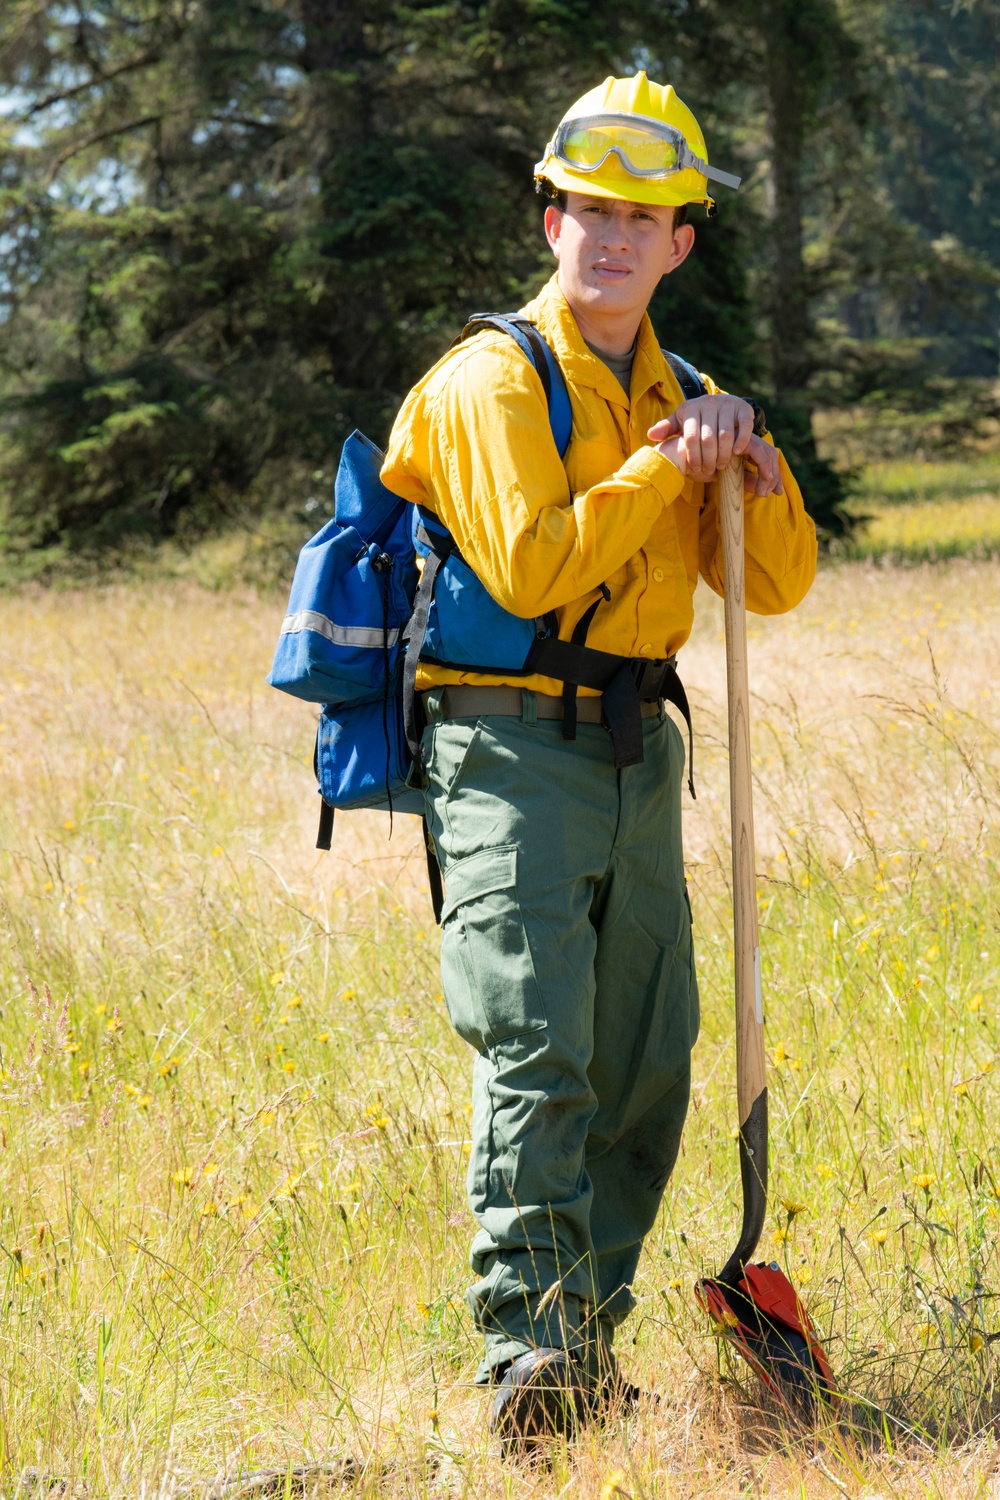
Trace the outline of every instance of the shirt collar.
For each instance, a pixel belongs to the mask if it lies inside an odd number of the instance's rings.
[[[521,314],[535,322],[555,353],[568,383],[593,389],[601,396],[619,405],[625,404],[624,390],[609,368],[588,349],[554,273],[536,298],[524,307]],[[670,377],[648,314],[644,314],[639,329],[631,382],[634,398],[641,398],[650,388],[659,385],[663,394],[672,394]]]

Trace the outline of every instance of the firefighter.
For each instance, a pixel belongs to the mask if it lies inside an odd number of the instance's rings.
[[[476,1221],[469,1302],[486,1347],[477,1380],[492,1387],[491,1423],[509,1452],[522,1450],[545,1432],[571,1429],[638,1395],[616,1368],[613,1335],[634,1305],[632,1281],[679,1149],[700,1015],[680,829],[685,740],[664,706],[674,658],[690,634],[698,577],[723,594],[716,476],[737,453],[746,459],[746,604],[760,614],[779,614],[799,604],[814,579],[817,540],[794,479],[753,402],[727,394],[704,375],[689,398],[660,348],[646,310],[660,279],[680,267],[695,245],[688,204],[711,205],[708,181],[737,182],[709,164],[700,127],[674,91],[639,75],[605,81],[569,109],[535,170],[556,272],[523,310],[556,356],[572,402],[572,435],[562,459],[554,445],[543,383],[514,340],[491,328],[455,346],[411,391],[394,423],[382,482],[437,516],[492,603],[520,619],[553,620],[560,639],[622,658],[639,687],[638,760],[616,745],[600,691],[547,676],[485,670],[474,588],[468,590],[466,649],[452,668],[421,664],[417,680],[426,722],[421,745],[428,823],[445,885],[441,957],[444,996],[454,1028],[475,1049],[469,1198]]]

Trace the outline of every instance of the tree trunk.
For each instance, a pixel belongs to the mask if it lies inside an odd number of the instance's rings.
[[[767,43],[764,76],[771,161],[771,265],[770,308],[773,380],[779,405],[805,406],[805,387],[812,369],[811,328],[803,255],[802,173],[806,140],[808,95],[817,63],[810,46],[809,28],[796,24],[808,1],[771,0],[764,7]]]

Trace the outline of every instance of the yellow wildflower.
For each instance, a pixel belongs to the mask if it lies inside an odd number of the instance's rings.
[[[295,1072],[296,1064],[294,1060],[290,1058],[288,1058],[281,1064],[283,1071],[290,1074]]]
[[[176,1075],[177,1071],[177,1065],[176,1061],[172,1060],[161,1065],[159,1069],[159,1077],[164,1078]]]
[[[218,1211],[218,1205],[212,1200],[208,1200],[203,1204],[200,1212],[202,1217],[209,1217],[215,1215]]]
[[[72,1054],[78,1053],[82,1045],[77,1041],[69,1041],[64,1044],[63,1050],[65,1053]]]
[[[270,1125],[274,1123],[276,1119],[276,1112],[269,1110],[263,1110],[258,1117],[260,1123],[266,1125]]]
[[[813,1274],[812,1268],[807,1265],[800,1267],[798,1274],[798,1280],[803,1283],[811,1281]]]
[[[301,1006],[302,1003],[301,998],[298,994],[295,994],[286,1002],[290,1008]]]
[[[270,982],[272,986],[277,986],[284,982],[285,976],[284,971],[276,971],[270,975]]]
[[[113,1034],[123,1030],[123,1023],[119,1015],[115,1014],[111,1018],[106,1024],[106,1032]]]
[[[137,1102],[138,1107],[146,1109],[152,1101],[152,1095],[146,1094],[139,1097],[136,1102]]]
[[[424,1319],[429,1319],[431,1314],[431,1310],[428,1304],[421,1299],[417,1297],[416,1302],[417,1313]]]
[[[772,1243],[779,1244],[786,1242],[788,1238],[788,1230],[784,1228],[776,1228],[772,1234]]]
[[[325,1043],[329,1041],[330,1035],[329,1031],[324,1031],[317,1035],[317,1041],[321,1043]]]
[[[190,1186],[193,1178],[193,1169],[189,1167],[175,1171],[172,1175],[172,1181],[177,1184],[183,1186]]]
[[[789,1217],[792,1218],[804,1212],[807,1206],[803,1203],[792,1200],[782,1199],[782,1205]]]
[[[913,1180],[913,1185],[918,1188],[929,1190],[936,1180],[935,1174],[921,1173],[915,1176]]]
[[[969,1007],[970,1011],[975,1012],[981,1009],[983,1004],[983,997],[981,993],[976,993],[969,1001]]]
[[[985,1346],[985,1341],[981,1335],[977,1333],[973,1333],[970,1339],[970,1349],[973,1354],[980,1352]]]
[[[276,1196],[291,1199],[296,1196],[296,1189],[300,1179],[300,1175],[293,1174],[289,1174],[285,1179],[281,1185],[276,1191]]]
[[[631,1500],[630,1492],[624,1487],[627,1477],[624,1469],[619,1468],[612,1473],[601,1488],[600,1495],[600,1500]]]
[[[208,1177],[216,1175],[219,1170],[218,1163],[213,1160],[206,1163],[202,1169],[203,1176]]]
[[[102,1002],[94,1007],[94,1015],[97,1017],[103,1016],[106,1012],[107,1008],[106,1004]]]
[[[673,1290],[680,1290],[683,1284],[681,1278],[677,1277],[673,1277],[669,1283],[669,1287]]]
[[[888,1231],[884,1229],[880,1229],[872,1232],[870,1236],[871,1240],[877,1245],[883,1245],[888,1237]]]

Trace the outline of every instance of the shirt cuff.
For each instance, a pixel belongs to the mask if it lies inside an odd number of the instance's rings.
[[[653,487],[665,505],[672,504],[682,492],[685,482],[685,475],[668,459],[651,446],[646,446],[630,456],[616,473],[618,477]]]

